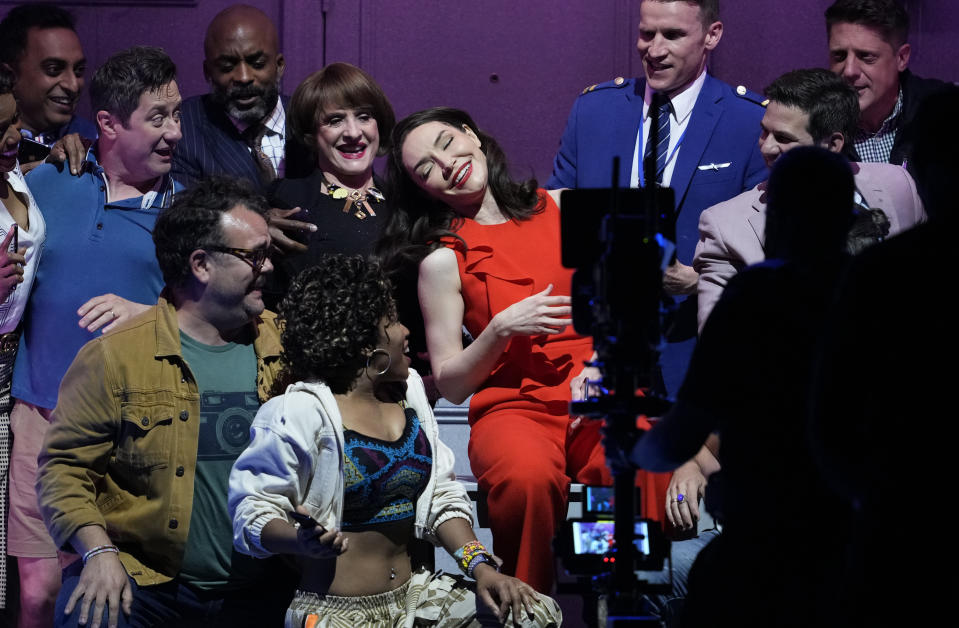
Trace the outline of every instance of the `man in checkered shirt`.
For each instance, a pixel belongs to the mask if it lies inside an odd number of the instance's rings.
[[[909,16],[898,0],[837,0],[825,11],[831,71],[842,77],[857,90],[861,112],[858,134],[854,141],[854,161],[905,164],[910,152],[909,143],[903,131],[913,119],[922,101],[931,94],[947,90],[958,90],[954,85],[937,80],[919,78],[907,69],[911,51],[907,38],[909,29]]]

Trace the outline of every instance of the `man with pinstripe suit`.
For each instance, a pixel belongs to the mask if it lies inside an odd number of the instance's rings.
[[[261,192],[273,179],[283,177],[285,172],[286,115],[284,105],[287,99],[279,97],[279,83],[285,68],[284,56],[278,52],[278,33],[275,25],[262,11],[247,5],[233,5],[220,12],[210,23],[204,41],[205,59],[203,65],[204,75],[211,85],[211,93],[190,98],[183,103],[182,116],[183,137],[174,156],[173,178],[188,187],[201,178],[211,175],[230,175],[250,180]]]

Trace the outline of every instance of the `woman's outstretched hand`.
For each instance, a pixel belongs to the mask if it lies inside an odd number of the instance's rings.
[[[557,334],[563,331],[571,322],[572,309],[570,296],[551,295],[553,284],[549,284],[545,290],[517,302],[495,315],[490,324],[499,336],[506,337],[521,335]]]

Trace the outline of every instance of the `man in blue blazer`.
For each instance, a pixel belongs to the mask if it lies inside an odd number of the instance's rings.
[[[211,175],[229,175],[248,179],[261,191],[271,180],[284,176],[286,163],[286,117],[284,105],[288,99],[279,97],[279,83],[285,68],[284,56],[278,52],[278,32],[272,21],[261,10],[245,5],[234,5],[222,11],[210,22],[204,42],[204,75],[211,85],[212,93],[184,100],[182,111],[182,139],[174,156],[173,173],[174,179],[188,187],[198,179]]]
[[[675,189],[677,258],[664,274],[664,289],[676,302],[663,330],[668,341],[660,360],[666,391],[673,395],[681,384],[696,335],[696,274],[691,265],[698,238],[698,217],[703,210],[755,186],[765,177],[765,166],[758,148],[759,123],[763,115],[762,98],[742,87],[735,89],[705,73],[707,56],[720,42],[724,27],[718,18],[718,0],[642,0],[637,47],[644,65],[645,79],[620,79],[587,88],[574,103],[547,188],[608,188],[613,182],[613,157],[619,157],[618,182],[635,187],[644,185],[641,160],[646,153],[651,105],[665,112],[661,119],[657,183]]]

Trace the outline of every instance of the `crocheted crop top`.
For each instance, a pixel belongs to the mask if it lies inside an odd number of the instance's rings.
[[[415,501],[428,483],[433,461],[430,444],[413,409],[406,407],[405,411],[406,423],[403,434],[398,440],[390,442],[364,435],[349,429],[344,430],[345,460],[345,496],[342,529],[354,531],[372,529],[415,517]]]

